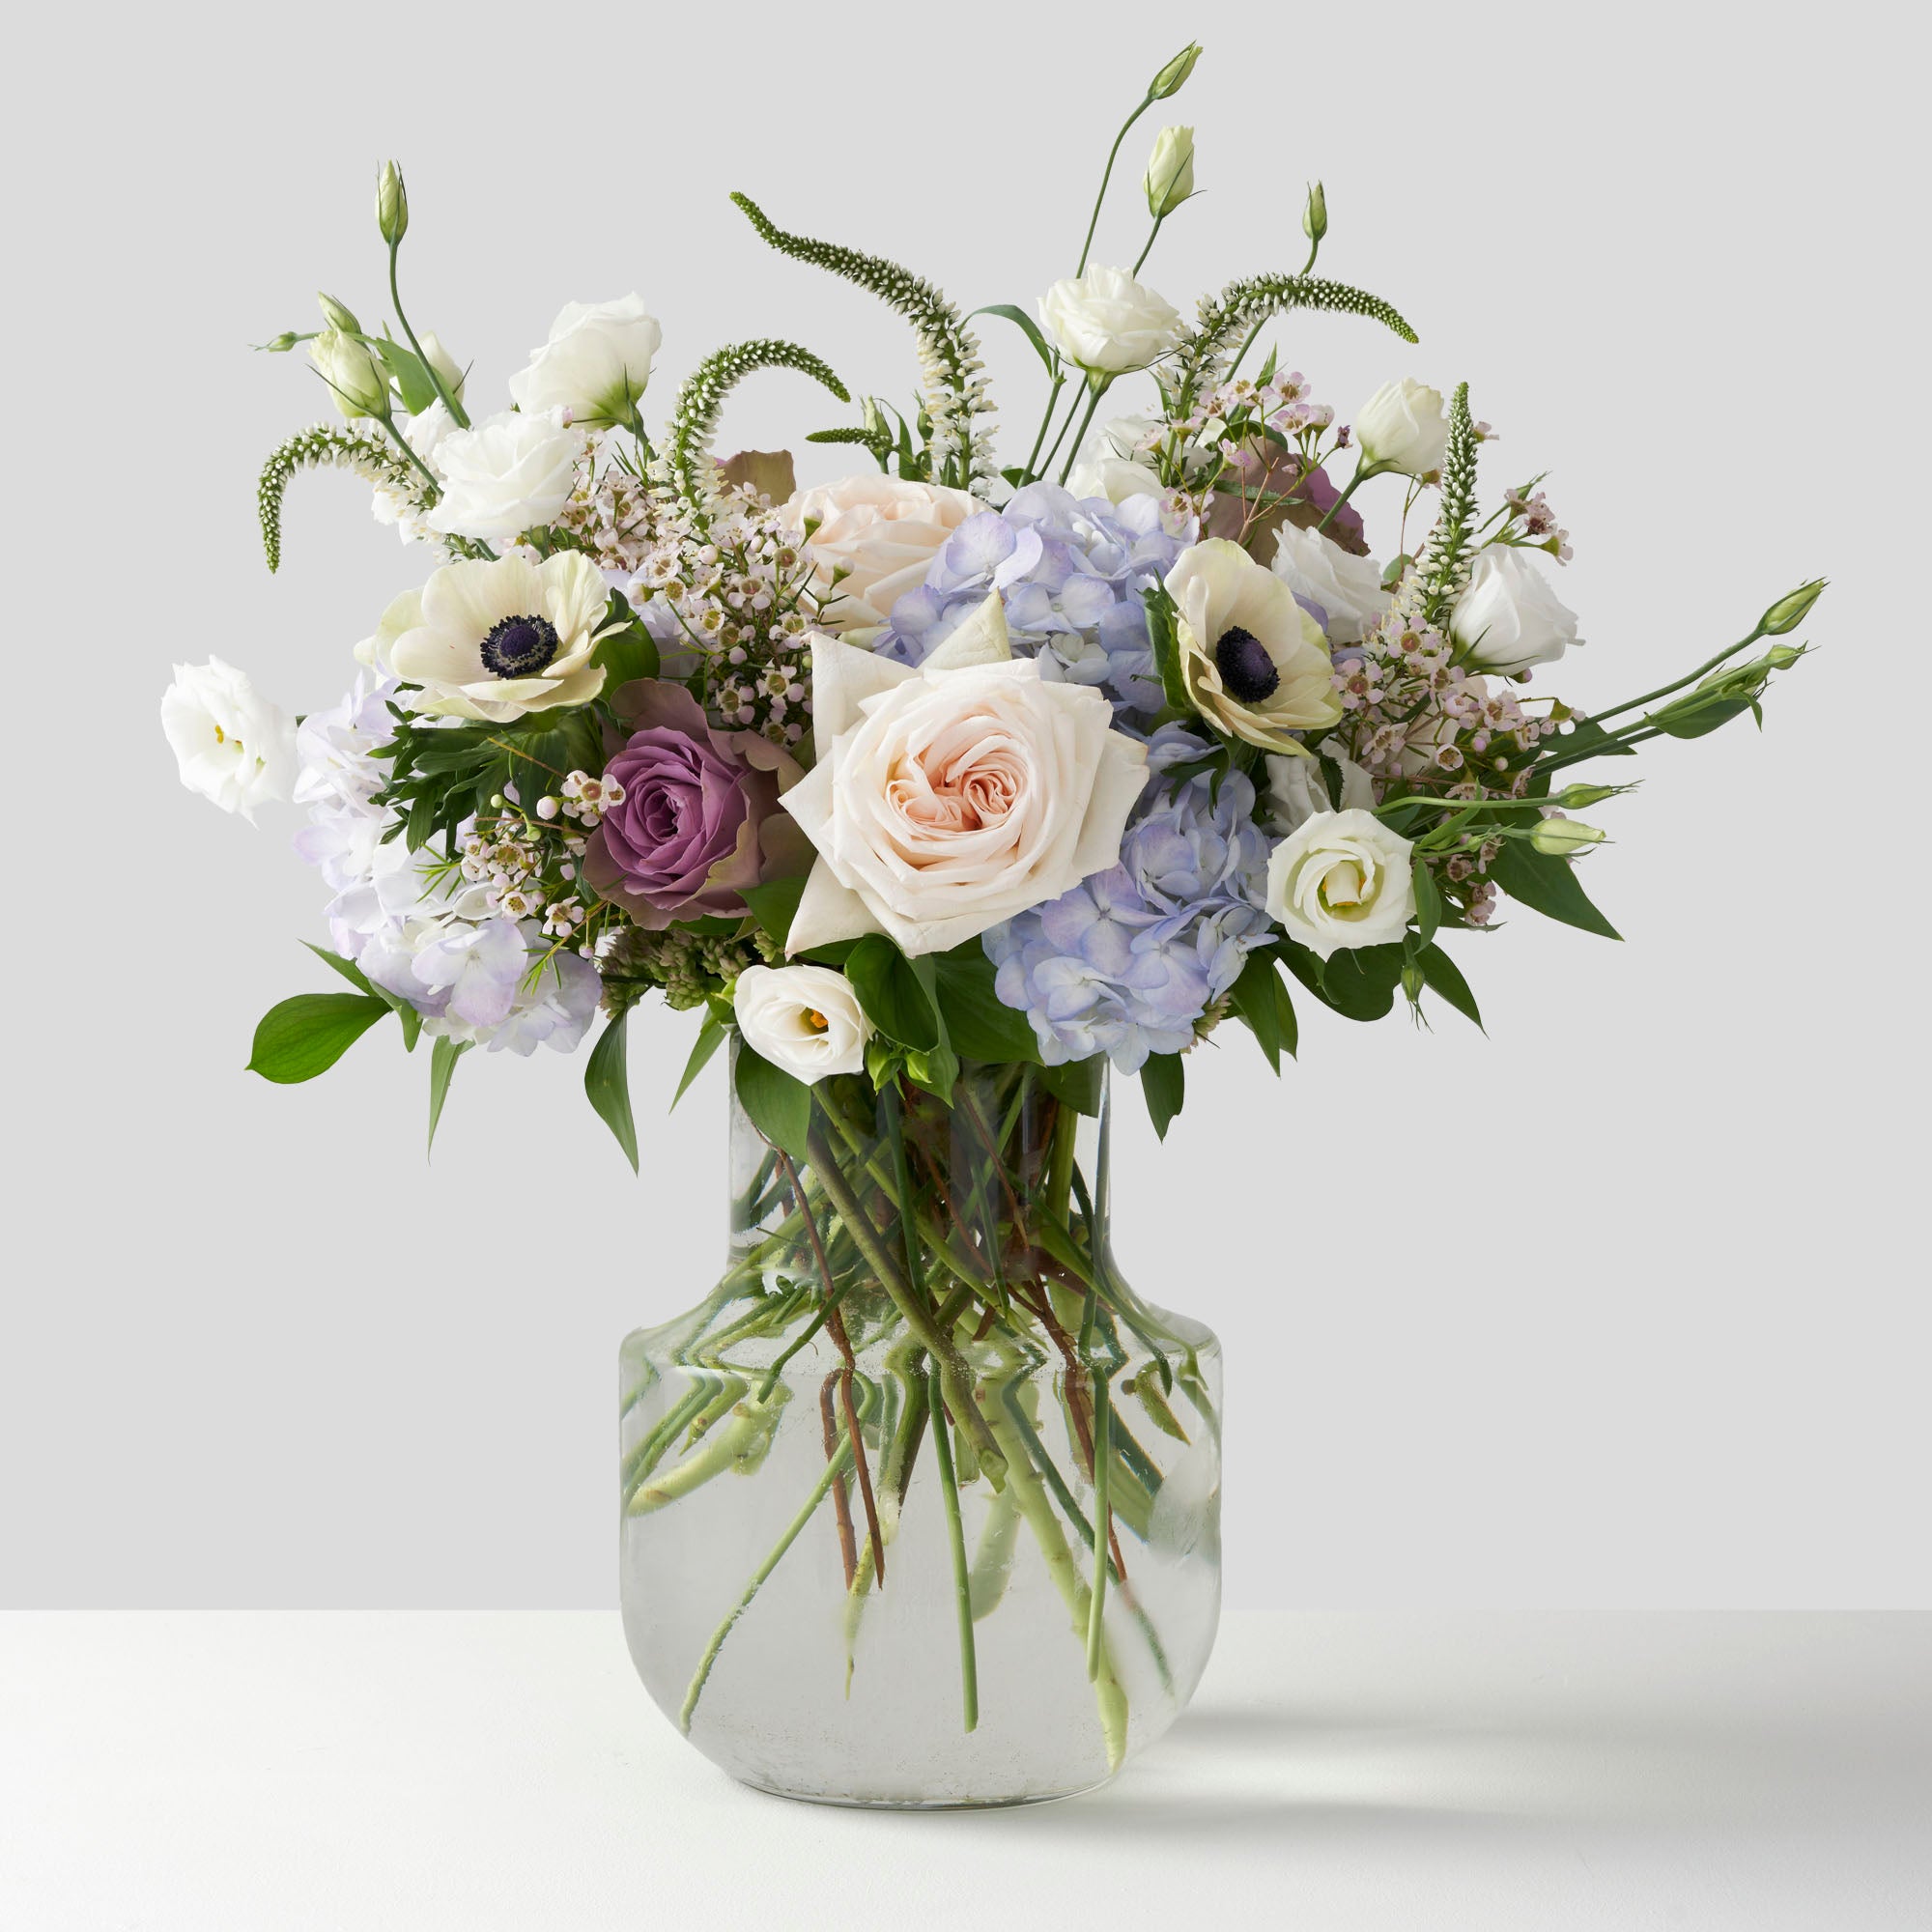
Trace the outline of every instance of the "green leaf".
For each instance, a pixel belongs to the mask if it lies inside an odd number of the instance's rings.
[[[1102,1079],[1107,1063],[1102,1055],[1085,1060],[1042,1068],[1038,1075],[1040,1087],[1063,1103],[1089,1117],[1098,1116]]]
[[[744,888],[741,895],[757,924],[781,946],[786,942],[790,926],[807,883],[803,876]]]
[[[603,667],[607,672],[603,695],[607,697],[628,683],[659,676],[660,654],[657,642],[638,617],[621,592],[611,591],[606,622],[622,624],[623,628],[606,637],[592,653],[591,664]]]
[[[266,1014],[255,1031],[248,1069],[277,1084],[295,1084],[314,1078],[331,1066],[360,1036],[391,1009],[381,998],[351,993],[299,995],[280,1003]]]
[[[969,321],[980,315],[992,314],[1008,320],[1019,327],[1033,346],[1050,375],[1055,372],[1055,357],[1035,320],[1015,304],[1003,303],[984,306],[972,312],[965,320]]]
[[[1418,959],[1425,982],[1444,1000],[1481,1029],[1482,1023],[1476,1001],[1464,978],[1450,956],[1437,946],[1430,945],[1421,950]]]
[[[1270,1068],[1278,1074],[1281,1046],[1280,1010],[1277,995],[1279,982],[1275,961],[1270,952],[1264,949],[1250,952],[1230,995],[1233,1009],[1251,1029]]]
[[[421,1034],[422,1017],[417,1009],[406,1002],[391,998],[386,1002],[396,1013],[401,1026],[406,1051],[413,1053]],[[382,988],[377,991],[382,997]]]
[[[421,414],[440,399],[434,381],[418,357],[410,350],[385,338],[367,338],[367,346],[377,354],[396,384],[405,409],[412,415]]]
[[[1277,971],[1274,981],[1278,1011],[1278,1021],[1282,1049],[1291,1057],[1296,1056],[1298,1045],[1298,1019],[1288,988]]]
[[[432,1149],[455,1064],[472,1043],[457,1041],[446,1036],[439,1036],[433,1043],[430,1066],[430,1105],[426,1154]]]
[[[810,1159],[808,1139],[811,1111],[810,1089],[740,1042],[735,1065],[736,1092],[746,1113],[763,1136],[796,1160]]]
[[[1591,901],[1576,876],[1570,861],[1537,852],[1527,841],[1512,838],[1506,842],[1489,866],[1489,875],[1505,894],[1546,916],[1582,929],[1616,941],[1622,937]]]
[[[725,1027],[712,1014],[707,1012],[682,1074],[668,1111],[673,1109],[714,1055],[725,1037]]]
[[[908,1073],[913,1082],[943,1100],[950,1099],[959,1076],[959,1061],[949,1042],[942,1039],[935,1047],[908,1053],[906,1064]]]
[[[1396,944],[1337,952],[1323,964],[1313,953],[1291,943],[1283,954],[1298,978],[1327,1006],[1350,1019],[1367,1023],[1386,1015],[1392,1008],[1404,962],[1404,948]]]
[[[1419,852],[1412,859],[1412,876],[1416,922],[1421,940],[1426,946],[1433,940],[1441,923],[1442,902],[1431,867]]]
[[[1141,1083],[1144,1095],[1157,1137],[1164,1139],[1169,1124],[1181,1111],[1184,1099],[1184,1071],[1179,1054],[1156,1054],[1150,1056],[1141,1070]]]
[[[845,973],[868,1017],[884,1036],[917,1052],[928,1052],[941,1044],[942,1031],[938,1008],[914,967],[889,939],[875,933],[860,939],[846,961]]]
[[[353,961],[312,942],[303,941],[302,944],[357,990],[368,997],[384,998],[382,991],[373,984]]]
[[[1684,708],[1674,705],[1645,716],[1643,723],[1678,739],[1694,739],[1715,730],[1743,713],[1756,708],[1754,699],[1745,696],[1692,704],[1688,700],[1679,700]]]
[[[627,1011],[609,1022],[590,1054],[584,1071],[584,1090],[595,1111],[611,1129],[634,1170],[639,1171],[639,1151],[628,1083],[626,1044]]]
[[[952,1047],[962,1059],[989,1065],[1038,1063],[1037,1040],[1027,1015],[1004,1004],[997,995],[997,972],[977,938],[947,953],[931,955],[940,1012]]]
[[[1144,592],[1150,639],[1165,700],[1183,720],[1196,712],[1181,674],[1178,635],[1178,610],[1172,597],[1162,585],[1157,584]]]

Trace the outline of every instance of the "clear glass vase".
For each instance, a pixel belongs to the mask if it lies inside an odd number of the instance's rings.
[[[731,1263],[718,1287],[688,1315],[629,1336],[622,1349],[622,1607],[632,1657],[654,1700],[702,1751],[747,1784],[803,1800],[903,1808],[1006,1804],[1062,1797],[1101,1783],[1171,1723],[1195,1689],[1214,1639],[1219,1605],[1219,1345],[1208,1328],[1145,1302],[1122,1280],[1107,1240],[1108,1126],[1104,1078],[1021,1067],[967,1067],[948,1103],[844,1076],[816,1086],[809,1138],[777,1151],[734,1103],[730,1131]]]

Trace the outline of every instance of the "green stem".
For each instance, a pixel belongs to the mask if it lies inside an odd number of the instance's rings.
[[[1083,274],[1087,266],[1099,214],[1110,183],[1112,171],[1126,134],[1151,103],[1151,97],[1143,99],[1123,123],[1111,147],[1093,210],[1075,274],[1075,280]]]
[[[469,428],[469,420],[461,404],[450,391],[444,380],[426,355],[404,310],[400,297],[397,262],[401,241],[399,237],[389,247],[389,282],[392,299],[398,320],[419,362],[435,387],[439,397],[459,428]]]
[[[1046,403],[1033,447],[1027,460],[1026,474],[1029,481],[1037,480],[1039,473],[1038,459],[1053,414],[1059,394],[1065,382],[1065,373],[1057,367],[1053,375]]]
[[[1358,460],[1356,470],[1346,487],[1342,490],[1315,527],[1316,534],[1321,533],[1361,483],[1372,476],[1383,473],[1387,466],[1374,463],[1364,464]]]
[[[1051,469],[1054,462],[1079,411],[1082,397],[1082,390],[1076,390],[1070,401],[1068,412],[1064,419],[1051,446],[1040,464],[1038,474],[1042,479]]]
[[[1669,696],[1717,668],[1739,651],[1747,649],[1764,636],[1761,625],[1744,639],[1728,647],[1700,667],[1673,682],[1602,712],[1591,714],[1591,721],[1601,725],[1604,720],[1650,703],[1658,698]]]
[[[1109,1438],[1110,1405],[1108,1378],[1090,1371],[1094,1415],[1095,1548],[1094,1558],[1086,1636],[1087,1666],[1090,1682],[1097,1676],[1100,1664],[1104,1610],[1108,1571],[1107,1548],[1111,1526],[1109,1492],[1112,1456]]]
[[[1137,278],[1141,269],[1151,250],[1166,217],[1165,213],[1155,216],[1150,236],[1140,254],[1136,259],[1129,274]]]
[[[978,1720],[977,1668],[971,1584],[965,1550],[957,1481],[952,1453],[951,1433],[935,1398],[928,1397],[934,1402],[932,1433],[935,1458],[938,1464],[952,1554],[960,1653],[963,1730],[969,1733],[976,1729]],[[936,1364],[930,1372],[936,1382],[939,1373]]]
[[[1107,376],[1094,383],[1090,377],[1087,408],[1058,480],[1064,488],[1079,456],[1080,448],[1100,400],[1111,386],[1114,378]]]
[[[688,1735],[696,1708],[718,1654],[735,1624],[821,1505],[834,1483],[842,1475],[850,1454],[849,1443],[840,1440],[803,1506],[752,1577],[737,1603],[715,1631],[701,1656],[684,1698],[679,1717],[680,1728]]]

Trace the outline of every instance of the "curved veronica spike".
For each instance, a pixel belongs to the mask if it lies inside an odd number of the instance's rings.
[[[931,422],[932,474],[935,481],[964,489],[992,476],[990,430],[977,421],[993,408],[986,398],[977,337],[966,326],[955,305],[931,284],[892,261],[780,230],[748,196],[734,191],[730,200],[746,213],[762,240],[782,253],[838,274],[879,297],[913,325],[918,337],[925,412]]]
[[[271,573],[278,571],[281,554],[281,514],[286,490],[297,470],[325,466],[347,469],[371,483],[395,488],[420,509],[429,503],[428,486],[400,453],[366,437],[327,424],[317,424],[291,437],[270,453],[258,481],[258,511],[268,567]]]
[[[1284,309],[1300,308],[1350,313],[1380,322],[1407,343],[1419,340],[1411,327],[1391,304],[1365,291],[1318,277],[1264,275],[1232,282],[1217,295],[1202,298],[1199,327],[1182,340],[1175,354],[1174,367],[1183,414],[1201,393],[1215,386],[1232,352],[1251,331]]]
[[[685,500],[700,510],[714,493],[710,446],[724,400],[739,381],[759,368],[786,367],[812,377],[842,402],[851,400],[846,387],[824,361],[800,346],[778,339],[759,339],[721,349],[699,365],[679,390],[670,426],[667,454],[672,486]]]

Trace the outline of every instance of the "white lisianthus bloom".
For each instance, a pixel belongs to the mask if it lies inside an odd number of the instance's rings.
[[[1181,318],[1164,299],[1121,270],[1096,265],[1088,269],[1080,278],[1056,281],[1039,300],[1039,317],[1046,333],[1071,362],[1094,375],[1114,376],[1148,367],[1173,347],[1182,328]]]
[[[817,763],[781,801],[819,854],[788,933],[790,952],[883,931],[909,956],[948,950],[1118,864],[1122,831],[1146,778],[1147,747],[1113,728],[1111,704],[1094,687],[1044,680],[1035,659],[1012,657],[999,596],[995,593],[917,668],[893,664],[821,634],[813,639],[812,666]]]
[[[353,337],[330,327],[317,334],[310,343],[311,360],[328,387],[338,412],[348,420],[382,415],[388,408],[387,380],[368,349]]]
[[[264,802],[291,800],[298,770],[296,725],[286,714],[256,692],[245,672],[213,656],[204,667],[174,666],[174,681],[161,699],[161,722],[185,784],[227,811],[240,812],[253,823],[255,807]]]
[[[425,514],[418,506],[413,489],[398,484],[384,483],[376,485],[372,494],[372,513],[380,524],[397,526],[405,544],[426,539],[435,534],[424,520]],[[409,421],[402,431],[407,443],[433,474],[438,474],[437,451],[444,440],[459,431],[454,417],[439,399]]]
[[[1469,582],[1451,611],[1450,631],[1455,642],[1469,652],[1468,662],[1477,668],[1504,675],[1516,675],[1538,664],[1559,659],[1571,644],[1579,642],[1577,617],[1554,593],[1542,572],[1517,547],[1490,544],[1475,556]]]
[[[1406,377],[1384,384],[1358,410],[1352,426],[1358,445],[1367,460],[1421,479],[1438,473],[1447,451],[1448,426],[1441,392]]]
[[[1230,539],[1210,539],[1182,552],[1163,582],[1177,609],[1181,679],[1201,716],[1225,734],[1286,755],[1307,755],[1292,732],[1331,726],[1341,715],[1326,640],[1314,619],[1297,605],[1287,584]]]
[[[514,542],[523,532],[551,523],[570,498],[586,442],[582,432],[566,426],[560,409],[532,413],[505,412],[440,437],[435,446],[436,467],[443,492],[425,519],[431,529],[495,544]]]
[[[1070,473],[1065,487],[1071,495],[1080,499],[1100,498],[1117,505],[1136,496],[1162,496],[1166,492],[1158,474],[1148,465],[1117,457],[1102,456],[1082,461]]]
[[[360,660],[420,690],[406,695],[406,703],[418,712],[505,724],[535,710],[588,702],[602,689],[606,671],[590,663],[610,600],[602,572],[582,553],[562,552],[537,563],[521,556],[450,562],[435,572],[420,590],[403,593],[386,609],[375,637],[356,648]]]
[[[1173,213],[1194,191],[1194,129],[1190,127],[1164,127],[1158,134],[1144,177],[1144,186],[1151,213],[1158,219]]]
[[[1372,558],[1353,555],[1319,532],[1285,521],[1280,528],[1272,569],[1293,593],[1320,605],[1328,617],[1326,634],[1332,643],[1358,643],[1378,621],[1390,604],[1390,593],[1382,589],[1380,566]]]
[[[660,326],[645,310],[640,298],[634,293],[614,301],[592,304],[570,302],[557,314],[545,344],[532,352],[529,365],[509,379],[509,389],[519,409],[528,413],[563,408],[577,423],[629,421],[646,386],[662,337]]]
[[[1269,755],[1264,759],[1268,780],[1265,795],[1268,820],[1274,830],[1283,835],[1293,832],[1315,815],[1336,810],[1370,810],[1376,803],[1372,781],[1364,769],[1340,752],[1323,752],[1337,770],[1340,798],[1331,800],[1322,764],[1315,758]]]
[[[1336,952],[1394,942],[1402,937],[1414,911],[1410,842],[1388,829],[1366,809],[1350,809],[1312,815],[1272,851],[1267,871],[1265,909],[1291,936],[1325,960]]]
[[[809,1085],[831,1075],[863,1071],[866,1043],[874,1029],[864,1012],[850,981],[837,970],[813,965],[789,965],[776,969],[760,965],[748,968],[738,977],[733,995],[734,1015],[746,1043],[760,1056]]]
[[[786,525],[797,529],[816,524],[806,548],[813,565],[816,595],[837,598],[825,617],[841,632],[885,626],[899,596],[923,583],[932,558],[960,525],[989,506],[964,491],[874,474],[853,476],[796,492],[780,512]],[[835,588],[833,577],[843,570]]]

